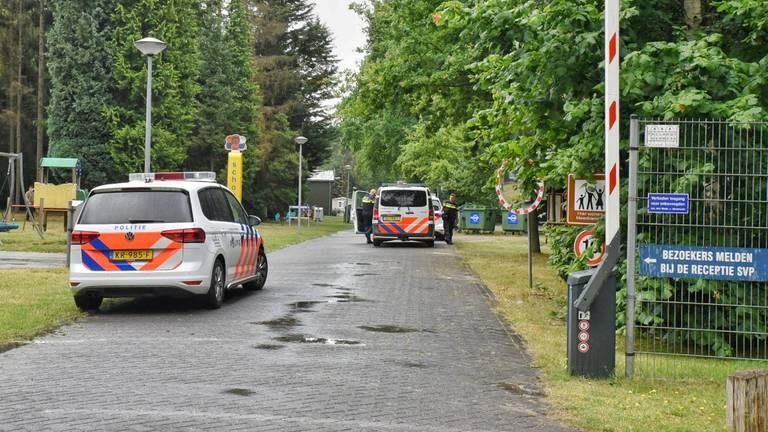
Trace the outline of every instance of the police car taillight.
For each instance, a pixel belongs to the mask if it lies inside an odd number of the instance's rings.
[[[83,245],[88,243],[93,240],[97,239],[101,234],[97,232],[83,231],[73,231],[71,235],[71,240],[72,244]]]
[[[430,221],[434,221],[435,219],[435,215],[434,208],[430,207],[429,210],[429,219]]]
[[[214,172],[161,172],[159,173],[133,173],[129,174],[129,181],[133,182],[136,181],[144,182],[161,181],[168,181],[172,180],[181,181],[196,181],[215,182],[216,176]]]
[[[373,218],[374,220],[378,220],[379,218],[379,211],[378,207],[374,207],[373,212]]]
[[[161,231],[162,236],[179,243],[204,243],[206,238],[205,231],[199,228],[192,229],[182,229]]]

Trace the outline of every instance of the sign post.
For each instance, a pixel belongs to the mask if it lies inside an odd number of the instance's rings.
[[[619,235],[620,221],[619,166],[619,121],[620,117],[619,100],[619,27],[620,0],[605,0],[605,33],[604,38],[605,62],[605,118],[604,122],[605,138],[605,168],[607,187],[607,193],[605,205],[605,229],[606,257],[597,269],[584,290],[574,303],[575,307],[582,311],[587,311],[603,285],[608,279],[618,261],[620,250],[620,239]]]
[[[240,202],[242,202],[242,189],[243,167],[243,157],[242,153],[246,148],[246,138],[236,134],[227,136],[225,142],[225,148],[229,151],[227,169],[227,187],[230,189]]]

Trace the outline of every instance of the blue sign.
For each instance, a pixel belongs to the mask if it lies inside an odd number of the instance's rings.
[[[479,225],[480,223],[480,213],[478,212],[470,212],[469,221],[469,223],[475,225]]]
[[[514,225],[518,224],[518,215],[514,212],[508,212],[507,219],[507,223],[510,225]]]
[[[655,213],[678,214],[688,214],[689,210],[689,195],[687,194],[659,193],[648,193],[648,213]]]
[[[640,275],[654,277],[742,281],[768,281],[768,249],[717,247],[711,247],[672,245],[644,244],[640,246]]]

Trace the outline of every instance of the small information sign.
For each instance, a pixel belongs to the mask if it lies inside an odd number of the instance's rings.
[[[597,174],[589,178],[578,178],[572,174],[568,176],[567,193],[567,223],[573,225],[595,225],[605,213],[605,176],[602,174]]]
[[[675,148],[679,147],[679,125],[664,124],[650,125],[651,124],[645,126],[645,147],[668,148]]]
[[[510,225],[514,225],[518,224],[518,215],[514,212],[508,212],[507,217],[507,223]]]
[[[480,223],[480,213],[478,212],[470,212],[469,219],[469,223],[473,225],[479,225]]]
[[[640,246],[640,275],[654,277],[742,281],[768,281],[768,249],[713,247],[674,245],[646,244]]]
[[[687,194],[659,193],[648,193],[648,204],[647,208],[649,213],[682,214],[688,214],[689,210],[689,195]]]

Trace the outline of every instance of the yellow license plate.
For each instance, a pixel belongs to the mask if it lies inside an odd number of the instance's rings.
[[[112,252],[112,261],[149,261],[153,259],[153,250],[117,250]]]
[[[400,216],[398,215],[386,215],[382,217],[384,221],[400,221]]]

